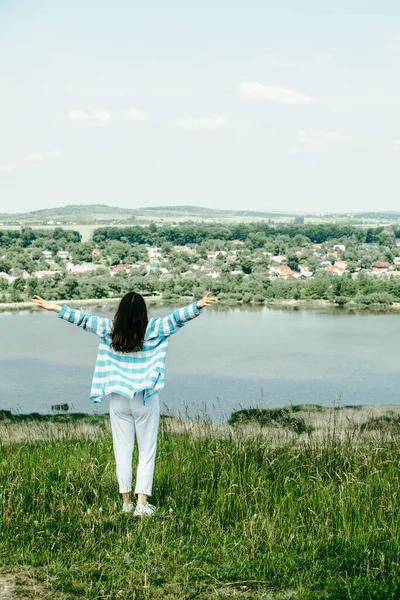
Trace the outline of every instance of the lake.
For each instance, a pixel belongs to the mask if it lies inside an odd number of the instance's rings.
[[[166,363],[165,388],[160,392],[161,409],[164,414],[178,414],[201,418],[208,414],[213,420],[226,420],[233,410],[250,407],[276,407],[290,404],[318,403],[330,406],[339,401],[344,405],[398,404],[400,397],[400,314],[353,314],[312,310],[279,310],[266,307],[251,309],[214,307],[204,310],[201,316],[187,324],[171,338]],[[96,406],[88,400],[99,338],[57,317],[57,313],[26,311],[0,314],[0,408],[22,413],[36,412],[49,413],[53,404],[68,403],[75,412],[99,413],[108,412],[108,399]],[[174,308],[150,308],[150,316],[165,316]],[[112,317],[111,311],[90,308],[91,313]]]

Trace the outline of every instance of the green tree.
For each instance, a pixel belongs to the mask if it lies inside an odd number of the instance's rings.
[[[12,266],[10,260],[7,258],[0,258],[0,272],[3,272],[9,274],[11,273]]]
[[[252,272],[253,264],[250,258],[244,258],[241,262],[241,267],[243,271],[245,274],[249,274]]]
[[[20,292],[23,292],[25,289],[25,282],[23,278],[19,277],[17,277],[13,282],[12,286],[14,290],[16,290]]]
[[[288,257],[287,264],[292,270],[298,272],[300,271],[299,264],[299,259],[296,255],[292,255]]]
[[[38,294],[39,286],[39,282],[37,278],[33,277],[32,277],[27,280],[27,288],[29,296],[31,297],[34,295]]]

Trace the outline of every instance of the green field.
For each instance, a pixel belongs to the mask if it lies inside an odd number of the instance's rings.
[[[323,600],[393,600],[400,597],[400,543],[399,502],[400,427],[398,411],[368,413],[367,409],[327,409],[312,407],[278,409],[254,423],[252,413],[242,413],[235,425],[213,423],[209,420],[164,417],[161,423],[152,502],[158,506],[158,515],[140,520],[120,512],[120,498],[117,490],[108,417],[74,415],[28,418],[2,416],[0,423],[0,508],[1,512],[0,549],[0,597],[17,598],[132,600],[138,599],[203,600],[222,598]]]
[[[96,227],[115,226],[121,227],[154,222],[161,224],[180,223],[190,221],[194,223],[203,221],[228,223],[270,221],[277,224],[292,223],[295,218],[302,217],[306,223],[337,223],[359,225],[386,225],[400,222],[400,212],[386,212],[343,214],[325,214],[283,211],[275,211],[227,210],[208,207],[194,206],[167,206],[128,208],[122,208],[99,204],[77,204],[53,208],[37,210],[25,213],[0,213],[0,229],[18,229],[21,225],[36,228],[49,228],[60,227],[79,231],[82,235],[82,241],[88,241]],[[55,221],[49,226],[49,221]]]

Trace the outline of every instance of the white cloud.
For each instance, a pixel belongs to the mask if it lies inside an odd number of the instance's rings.
[[[299,149],[296,147],[292,147],[287,150],[288,154],[293,155],[297,155],[299,153]]]
[[[318,145],[323,143],[327,143],[331,142],[336,143],[341,143],[346,142],[350,140],[349,136],[338,132],[332,132],[320,130],[318,131],[310,131],[298,130],[297,137],[299,142],[308,145]]]
[[[68,113],[68,119],[72,122],[87,122],[92,124],[103,125],[107,125],[110,123],[111,115],[107,110],[103,109],[94,109],[87,113],[86,113],[79,109],[71,109]]]
[[[81,121],[90,119],[90,116],[82,111],[81,110],[71,109],[68,113],[68,117],[70,121]]]
[[[292,105],[297,105],[306,104],[312,102],[311,98],[305,94],[293,91],[289,88],[270,86],[261,84],[257,82],[241,82],[240,87],[241,93],[243,97],[248,98],[272,101]]]
[[[197,131],[210,131],[225,130],[230,127],[230,122],[225,118],[212,114],[207,117],[203,118],[187,117],[178,119],[174,122],[177,126],[183,129]]]
[[[64,156],[63,155],[60,151],[54,150],[55,151],[41,152],[34,152],[27,155],[26,159],[30,162],[39,162],[43,160],[50,159],[60,159]]]
[[[0,164],[0,172],[7,172],[14,171],[15,169],[15,165],[13,164],[9,164],[9,163],[7,164]]]
[[[146,114],[143,112],[134,108],[131,108],[127,113],[128,118],[132,120],[139,121],[144,121],[146,118]]]

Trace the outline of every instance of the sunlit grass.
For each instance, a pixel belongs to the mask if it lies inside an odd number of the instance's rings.
[[[306,407],[292,411],[310,426],[302,435],[277,423],[265,426],[252,422],[234,425],[181,418],[163,418],[161,423],[152,501],[159,508],[157,517],[137,521],[131,515],[121,514],[108,417],[68,417],[39,420],[14,419],[0,421],[0,505],[1,509],[0,562],[4,577],[11,577],[17,597],[108,599],[112,600],[151,599],[273,598],[379,600],[399,598],[400,580],[399,552],[400,530],[398,518],[400,447],[397,427],[362,427],[375,413],[364,409],[308,411]]]

